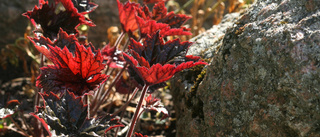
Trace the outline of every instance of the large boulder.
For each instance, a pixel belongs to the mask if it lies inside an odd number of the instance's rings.
[[[172,82],[172,93],[175,100],[177,120],[177,136],[297,136],[320,136],[320,9],[320,2],[317,0],[257,0],[253,6],[228,30],[222,39],[221,45],[217,45],[213,44],[212,56],[210,64],[207,68],[201,75],[205,75],[201,83],[197,79],[193,88],[190,88],[190,81],[186,75],[188,73],[182,73],[176,77]]]

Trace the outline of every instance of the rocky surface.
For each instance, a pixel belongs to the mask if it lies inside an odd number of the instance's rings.
[[[192,80],[183,72],[172,81],[172,92],[175,99],[177,122],[177,136],[274,136],[320,136],[320,54],[320,2],[316,0],[258,0],[226,33],[220,46],[213,44],[211,53],[212,59],[209,66],[207,67],[206,74],[201,84],[197,88],[190,91],[189,87]]]

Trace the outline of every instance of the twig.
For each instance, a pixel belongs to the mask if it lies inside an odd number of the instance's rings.
[[[24,136],[29,137],[30,135],[25,132],[13,119],[10,115],[9,117],[10,119],[14,124],[24,135]]]
[[[135,128],[135,124],[137,120],[141,106],[142,106],[142,103],[144,99],[144,97],[149,87],[150,86],[145,84],[142,91],[139,101],[138,106],[137,104],[136,110],[132,119],[131,122],[129,130],[127,133],[126,137],[131,137],[134,129]]]

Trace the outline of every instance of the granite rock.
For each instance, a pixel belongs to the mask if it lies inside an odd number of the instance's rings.
[[[172,93],[175,100],[177,120],[177,136],[320,136],[320,41],[320,2],[316,0],[257,0],[239,20],[230,28],[226,32],[223,38],[220,46],[212,46],[212,55],[210,64],[207,68],[205,77],[195,90],[189,92],[190,82],[183,72],[172,81]]]

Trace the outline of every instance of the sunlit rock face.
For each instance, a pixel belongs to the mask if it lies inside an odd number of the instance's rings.
[[[185,80],[187,77],[182,73],[172,81],[172,92],[175,100],[177,121],[177,136],[320,136],[320,39],[320,3],[316,0],[257,0],[255,4],[244,14],[228,29],[223,37],[212,44],[213,49],[209,52],[203,48],[202,56],[211,58],[210,66],[207,67],[206,75],[196,90],[189,91],[194,82]]]

